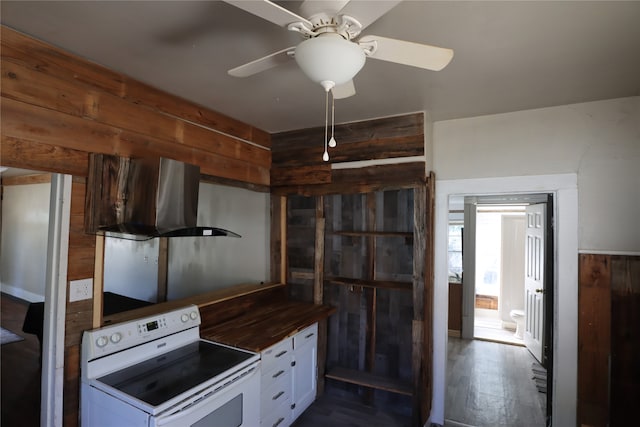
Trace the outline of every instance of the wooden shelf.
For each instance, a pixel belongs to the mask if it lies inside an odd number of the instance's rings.
[[[343,277],[327,277],[326,280],[333,284],[348,286],[356,286],[374,288],[394,289],[395,290],[412,291],[413,287],[413,282],[408,282],[392,281],[376,280],[358,279]]]
[[[363,236],[378,237],[394,237],[413,238],[413,232],[400,232],[378,231],[327,231],[326,234],[329,235],[335,235],[348,236],[359,237]]]
[[[370,373],[361,371],[337,367],[327,372],[325,376],[327,378],[358,385],[386,391],[405,395],[412,396],[412,390],[411,386],[399,380]]]

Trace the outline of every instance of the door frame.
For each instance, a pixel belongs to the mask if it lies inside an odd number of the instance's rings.
[[[45,282],[45,297],[43,330],[40,425],[45,427],[62,426],[63,422],[64,351],[68,254],[72,176],[52,173],[51,181],[49,223],[47,250],[47,262]]]
[[[448,227],[449,197],[453,195],[471,196],[531,193],[554,193],[554,238],[554,303],[553,346],[552,425],[576,425],[577,378],[578,256],[578,191],[576,174],[546,175],[449,180],[436,181],[434,269],[433,394],[430,422],[443,425],[446,388],[448,293],[447,238]],[[562,306],[562,317],[558,314]]]

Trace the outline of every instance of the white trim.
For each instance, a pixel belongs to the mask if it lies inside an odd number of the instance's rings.
[[[40,425],[44,427],[63,426],[64,347],[68,252],[72,177],[68,175],[53,174],[51,180],[51,190],[45,290],[45,305],[43,331],[42,380]]]
[[[331,170],[352,169],[380,165],[399,164],[415,162],[426,162],[426,158],[423,154],[423,156],[415,156],[405,157],[389,158],[369,160],[355,161],[351,162],[331,163]]]
[[[578,194],[576,174],[549,175],[469,179],[436,181],[435,222],[434,307],[444,307],[434,311],[433,394],[431,421],[440,424],[444,423],[446,385],[448,297],[447,251],[448,203],[450,195],[479,195],[533,193],[554,193],[555,249],[554,277],[555,281],[554,316],[553,403],[552,426],[567,426],[576,424],[577,393],[577,325],[578,309],[577,304],[578,286]]]

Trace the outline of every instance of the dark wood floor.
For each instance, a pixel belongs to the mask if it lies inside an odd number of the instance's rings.
[[[539,393],[532,378],[531,365],[535,360],[525,347],[475,340],[465,340],[449,336],[447,378],[447,392],[445,404],[445,419],[466,425],[477,427],[545,427],[544,406],[546,395]],[[452,426],[461,424],[447,423]]]
[[[22,326],[28,303],[3,294],[0,297],[0,325],[6,329],[25,338],[23,341],[6,344],[0,348],[1,386],[0,396],[1,404],[1,427],[39,427],[40,411],[40,384],[41,376],[39,356],[40,346],[36,335],[22,333]]]
[[[362,403],[359,398],[354,396],[329,389],[326,393],[315,401],[294,423],[292,427],[409,427],[411,420],[407,417],[391,413],[382,409],[367,405]]]

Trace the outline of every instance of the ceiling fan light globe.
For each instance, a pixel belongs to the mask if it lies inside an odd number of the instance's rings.
[[[295,59],[302,70],[313,82],[320,84],[327,81],[332,82],[337,86],[348,82],[363,68],[366,58],[364,52],[357,44],[346,40],[336,34],[325,34],[304,41],[297,46],[295,52]]]

